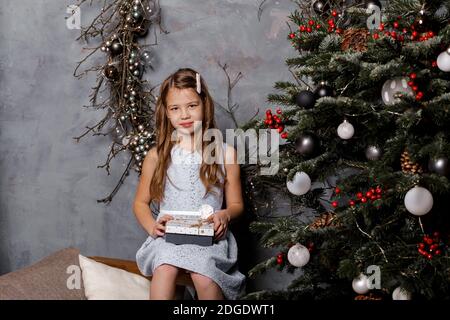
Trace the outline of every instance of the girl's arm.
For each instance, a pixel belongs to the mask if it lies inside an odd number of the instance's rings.
[[[240,167],[237,161],[237,154],[235,148],[227,144],[227,148],[225,151],[225,158],[226,180],[224,188],[225,188],[226,202],[226,209],[221,211],[224,211],[227,216],[229,221],[235,219],[243,213],[244,207],[241,186]]]
[[[157,161],[157,154],[155,146],[148,153],[143,162],[140,180],[137,189],[133,205],[133,210],[136,217],[139,222],[144,229],[151,235],[153,235],[154,225],[155,227],[156,222],[152,215],[150,207],[150,194],[149,189],[151,180],[155,170]]]

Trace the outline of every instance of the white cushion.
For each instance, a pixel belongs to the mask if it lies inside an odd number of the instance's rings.
[[[85,290],[85,295],[88,300],[148,300],[150,291],[150,281],[143,277],[133,273],[128,272],[124,270],[112,267],[95,261],[82,255],[79,255],[79,261],[82,272],[82,277]]]

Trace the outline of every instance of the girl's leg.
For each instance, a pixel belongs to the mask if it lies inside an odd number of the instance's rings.
[[[172,300],[175,298],[176,280],[175,282],[179,269],[180,268],[167,264],[162,264],[154,270],[151,282],[150,296],[150,300]]]
[[[190,274],[196,290],[197,294],[199,300],[224,300],[224,297],[221,288],[210,278],[200,274],[192,272]]]

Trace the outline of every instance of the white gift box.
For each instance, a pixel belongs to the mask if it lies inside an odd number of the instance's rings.
[[[166,210],[160,210],[160,217],[166,214],[172,216],[174,219],[167,221],[166,225],[165,236],[166,241],[176,244],[196,244],[205,246],[212,245],[212,242],[214,234],[214,224],[206,222],[202,217],[200,211],[188,211]]]

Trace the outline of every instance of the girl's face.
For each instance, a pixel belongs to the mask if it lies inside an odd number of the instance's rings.
[[[200,97],[194,89],[190,88],[184,89],[170,88],[166,97],[167,109],[167,115],[172,125],[179,133],[192,135],[197,127],[202,124],[203,116],[203,105]],[[196,127],[193,127],[195,123]]]

